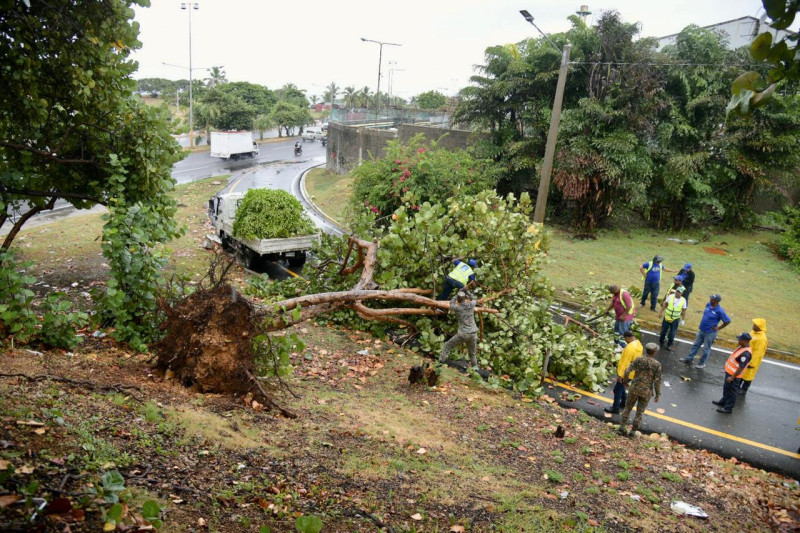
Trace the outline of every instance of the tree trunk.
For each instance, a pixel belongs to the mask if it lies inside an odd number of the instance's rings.
[[[14,224],[11,230],[6,237],[3,243],[0,247],[0,251],[6,251],[9,247],[25,223],[32,217],[42,211],[47,210],[53,210],[57,197],[53,197],[43,206],[34,206],[17,220]]]

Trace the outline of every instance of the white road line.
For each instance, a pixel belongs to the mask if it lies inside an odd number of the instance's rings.
[[[765,358],[763,358],[762,363],[774,365],[780,367],[798,371],[800,371],[800,366],[790,364]],[[722,348],[712,346],[711,350],[726,354],[732,353],[733,351]],[[568,314],[575,314],[575,311],[559,306],[550,306]],[[639,328],[639,331],[655,336],[659,336],[659,332]],[[693,341],[682,339],[676,337],[674,342],[678,342],[691,345]]]

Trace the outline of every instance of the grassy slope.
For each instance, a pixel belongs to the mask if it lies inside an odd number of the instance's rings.
[[[300,415],[293,421],[254,412],[232,397],[199,393],[152,374],[145,363],[149,355],[124,353],[107,340],[89,342],[71,355],[52,351],[39,358],[20,350],[0,354],[0,364],[8,373],[47,374],[110,384],[138,385],[137,402],[115,391],[86,393],[83,388],[61,383],[0,379],[0,416],[43,421],[46,430],[6,423],[7,437],[21,449],[0,450],[0,459],[36,468],[32,475],[15,475],[22,484],[38,479],[42,493],[65,482],[67,494],[79,493],[113,464],[124,476],[134,502],[156,497],[166,509],[164,532],[191,531],[202,517],[211,531],[244,532],[268,525],[275,531],[292,531],[296,513],[319,515],[330,532],[376,532],[376,524],[363,517],[366,511],[400,532],[447,531],[457,524],[472,532],[641,531],[729,531],[731,511],[748,507],[736,516],[738,528],[751,531],[769,528],[770,520],[784,517],[790,530],[797,510],[797,490],[784,478],[677,444],[657,435],[630,440],[618,436],[611,427],[576,410],[555,406],[550,398],[517,400],[506,392],[489,390],[448,369],[438,388],[409,387],[406,376],[417,355],[359,332],[304,324],[294,330],[309,343],[306,351],[292,356],[296,374],[287,381],[298,396],[278,395],[279,402]],[[705,521],[674,516],[668,506],[676,499],[698,505],[711,516]],[[99,512],[91,505],[82,531],[98,531]],[[13,517],[14,509],[0,509],[0,523]],[[559,424],[567,431],[562,440],[552,435]]]
[[[93,278],[102,277],[104,258],[97,259],[102,253],[100,241],[103,223],[100,212],[69,217],[50,224],[22,230],[14,243],[14,248],[21,252],[23,258],[35,261],[35,275],[54,270],[65,264],[68,270],[76,271]],[[177,187],[173,194],[178,203],[177,220],[186,225],[187,231],[184,236],[169,243],[168,247],[172,252],[167,269],[183,274],[198,275],[204,272],[207,261],[205,253],[196,253],[201,247],[204,235],[210,231],[206,213],[207,200],[222,187],[218,182],[224,183],[228,176],[219,176]]]
[[[350,189],[352,180],[348,175],[340,175],[322,168],[313,168],[306,176],[306,188],[314,203],[328,215],[338,221],[344,220],[345,209],[351,193]]]

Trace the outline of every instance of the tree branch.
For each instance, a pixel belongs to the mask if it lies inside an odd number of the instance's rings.
[[[94,166],[100,166],[98,162],[90,159],[66,158],[60,158],[56,153],[42,150],[35,149],[32,147],[7,141],[0,141],[0,145],[9,148],[30,153],[60,164],[88,164]]]
[[[34,206],[17,220],[10,231],[6,236],[0,249],[3,251],[7,250],[25,223],[33,216],[44,210],[52,210],[57,199],[53,197],[43,206]]]

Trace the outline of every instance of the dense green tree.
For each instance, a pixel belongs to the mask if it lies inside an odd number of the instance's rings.
[[[290,103],[299,107],[308,108],[308,100],[305,94],[305,91],[300,89],[293,83],[288,83],[274,92],[279,100]]]
[[[165,257],[161,244],[181,233],[174,221],[175,201],[168,195],[174,184],[170,168],[180,157],[181,151],[170,135],[163,109],[146,106],[136,94],[137,84],[131,77],[137,64],[128,58],[131,51],[140,46],[132,5],[147,5],[147,1],[111,0],[88,3],[69,0],[32,1],[29,8],[23,2],[4,3],[0,11],[0,222],[6,222],[11,209],[25,213],[15,221],[1,248],[8,249],[18,232],[31,216],[54,207],[57,200],[65,200],[81,210],[100,203],[108,207],[103,234],[103,251],[111,267],[107,289],[100,303],[101,316],[115,326],[115,335],[138,347],[156,332],[154,320],[157,315],[155,292]]]
[[[251,105],[234,91],[228,91],[224,88],[227,84],[208,89],[199,101],[202,105],[208,105],[207,110],[216,109],[213,113],[200,113],[200,122],[208,124],[218,130],[246,130],[250,128],[258,112],[255,106]]]
[[[280,137],[284,133],[288,136],[293,133],[294,128],[301,128],[312,121],[307,105],[302,107],[286,101],[280,100],[273,108],[269,115],[270,120],[278,127]]]
[[[418,105],[421,109],[437,109],[443,106],[447,100],[445,95],[435,90],[424,92],[418,95],[416,101]]]
[[[175,96],[176,90],[178,90],[177,82],[162,78],[145,78],[137,80],[137,91],[141,94],[147,94],[155,98],[162,96],[165,98],[170,98]]]
[[[273,105],[277,102],[277,98],[273,91],[264,86],[247,82],[230,82],[220,85],[217,89],[219,92],[237,97],[253,108],[257,114],[268,114]]]

